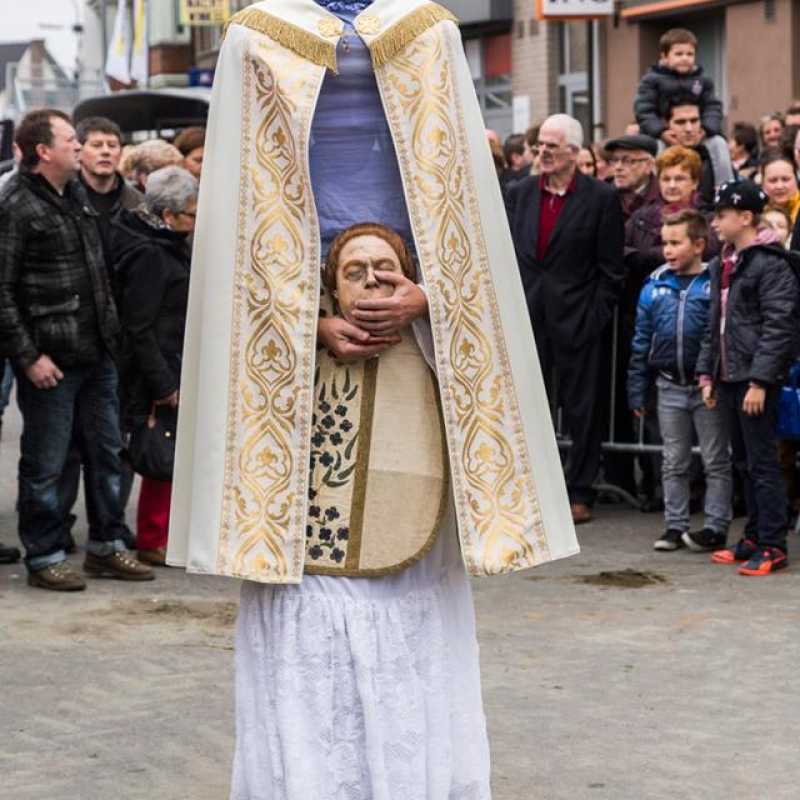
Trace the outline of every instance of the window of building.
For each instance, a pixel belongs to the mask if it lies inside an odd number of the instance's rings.
[[[588,81],[589,27],[585,21],[559,23],[559,73],[558,77],[559,111],[574,117],[580,121],[587,135],[591,128]]]
[[[495,35],[488,35],[477,38],[468,39],[464,42],[466,55],[486,126],[495,129],[502,136],[511,132],[512,120],[511,54],[512,48],[511,33]]]

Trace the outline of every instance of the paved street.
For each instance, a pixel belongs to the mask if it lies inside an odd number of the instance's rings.
[[[763,800],[796,800],[800,789],[798,672],[800,668],[800,567],[766,580],[739,578],[734,571],[689,553],[657,554],[650,548],[661,523],[658,516],[602,507],[597,522],[580,529],[581,556],[508,579],[478,580],[474,584],[481,643],[485,698],[493,752],[495,800]],[[225,800],[232,745],[232,634],[238,587],[233,581],[185,576],[180,570],[160,570],[156,582],[139,586],[95,580],[84,594],[59,596],[27,588],[20,565],[0,568],[0,799],[11,800]],[[9,408],[0,457],[0,540],[16,540],[14,507],[17,419]]]

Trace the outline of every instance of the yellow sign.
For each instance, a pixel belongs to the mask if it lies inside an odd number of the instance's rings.
[[[180,21],[182,25],[193,26],[218,26],[226,23],[230,15],[230,5],[229,0],[180,0]]]

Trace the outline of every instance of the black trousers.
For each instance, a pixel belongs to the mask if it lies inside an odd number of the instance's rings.
[[[760,416],[747,416],[742,409],[743,399],[749,387],[747,382],[733,383],[719,383],[718,388],[719,401],[728,417],[734,468],[742,475],[748,518],[745,528],[745,535],[764,547],[776,547],[786,551],[788,521],[786,489],[779,463],[776,434],[777,415],[780,387],[770,387],[766,393],[765,410]]]
[[[600,467],[605,413],[609,401],[603,389],[609,382],[603,378],[603,372],[611,368],[603,360],[603,336],[599,336],[585,347],[576,350],[566,349],[537,332],[536,338],[540,361],[551,406],[555,399],[562,410],[564,431],[573,440],[565,465],[565,478],[571,503],[594,504],[595,493],[592,487]]]

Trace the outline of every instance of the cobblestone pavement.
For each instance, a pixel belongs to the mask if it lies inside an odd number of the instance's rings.
[[[655,553],[650,546],[659,530],[659,517],[601,506],[595,523],[580,528],[582,555],[519,576],[474,581],[485,697],[493,755],[494,800],[795,800],[800,794],[798,671],[800,667],[800,566],[769,579],[740,579],[731,568],[712,566],[704,555]],[[232,630],[239,588],[234,582],[161,569],[155,583],[134,585],[94,580],[83,594],[61,596],[27,588],[20,565],[0,567],[0,799],[11,800],[226,800],[232,745]],[[17,416],[9,409],[0,456],[0,540],[13,542]]]

